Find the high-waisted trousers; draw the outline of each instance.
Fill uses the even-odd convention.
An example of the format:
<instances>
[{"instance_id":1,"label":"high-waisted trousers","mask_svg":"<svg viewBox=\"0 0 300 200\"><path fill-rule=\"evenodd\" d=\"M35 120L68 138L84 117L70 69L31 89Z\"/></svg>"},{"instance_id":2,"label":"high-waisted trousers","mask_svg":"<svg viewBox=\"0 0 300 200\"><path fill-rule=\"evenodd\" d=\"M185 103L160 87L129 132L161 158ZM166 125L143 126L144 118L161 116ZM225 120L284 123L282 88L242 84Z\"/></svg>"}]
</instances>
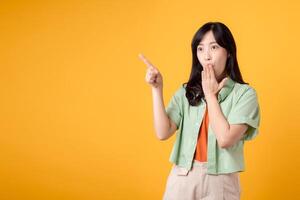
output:
<instances>
[{"instance_id":1,"label":"high-waisted trousers","mask_svg":"<svg viewBox=\"0 0 300 200\"><path fill-rule=\"evenodd\" d=\"M239 172L230 173L226 174L219 174L217 175L207 174L207 162L200 162L194 159L192 169L186 173L182 173L182 168L174 164L173 165L167 180L165 191L163 195L163 200L240 200L241 188L239 174Z\"/></svg>"}]
</instances>

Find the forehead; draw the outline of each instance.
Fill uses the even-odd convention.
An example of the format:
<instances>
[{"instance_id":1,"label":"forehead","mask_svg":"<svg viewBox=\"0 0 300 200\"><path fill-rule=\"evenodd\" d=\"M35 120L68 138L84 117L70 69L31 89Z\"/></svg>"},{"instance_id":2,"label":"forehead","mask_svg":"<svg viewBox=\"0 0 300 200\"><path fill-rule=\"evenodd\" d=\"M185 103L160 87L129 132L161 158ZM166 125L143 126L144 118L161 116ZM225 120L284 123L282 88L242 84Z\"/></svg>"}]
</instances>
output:
<instances>
[{"instance_id":1,"label":"forehead","mask_svg":"<svg viewBox=\"0 0 300 200\"><path fill-rule=\"evenodd\" d=\"M203 37L201 41L200 40L199 45L209 45L215 43L216 43L216 41L212 31L208 31Z\"/></svg>"}]
</instances>

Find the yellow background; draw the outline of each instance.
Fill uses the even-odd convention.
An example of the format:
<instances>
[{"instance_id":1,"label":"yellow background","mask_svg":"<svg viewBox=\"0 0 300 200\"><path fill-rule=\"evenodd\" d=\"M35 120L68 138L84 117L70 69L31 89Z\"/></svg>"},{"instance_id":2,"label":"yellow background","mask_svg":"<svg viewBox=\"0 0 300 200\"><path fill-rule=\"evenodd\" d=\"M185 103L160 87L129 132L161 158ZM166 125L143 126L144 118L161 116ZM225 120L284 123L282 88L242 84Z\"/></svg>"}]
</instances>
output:
<instances>
[{"instance_id":1,"label":"yellow background","mask_svg":"<svg viewBox=\"0 0 300 200\"><path fill-rule=\"evenodd\" d=\"M221 21L229 27L233 34L237 43L239 64L245 81L250 83L257 91L262 114L261 118L260 135L254 140L245 144L246 171L241 174L242 200L291 199L299 198L299 96L299 66L300 1L180 1L153 0L145 1L116 0L96 1L87 0L77 1L27 1L1 1L0 12L0 83L1 87L0 128L0 199L10 200L19 199L41 200L56 199L88 200L99 199L111 200L120 199L161 199L171 164L168 160L175 137L163 142L156 139L154 132L151 89L145 82L146 66L136 57L141 51L160 69L164 79L164 100L166 105L177 87L188 79L191 65L191 54L190 45L194 32L207 21Z\"/></svg>"}]
</instances>

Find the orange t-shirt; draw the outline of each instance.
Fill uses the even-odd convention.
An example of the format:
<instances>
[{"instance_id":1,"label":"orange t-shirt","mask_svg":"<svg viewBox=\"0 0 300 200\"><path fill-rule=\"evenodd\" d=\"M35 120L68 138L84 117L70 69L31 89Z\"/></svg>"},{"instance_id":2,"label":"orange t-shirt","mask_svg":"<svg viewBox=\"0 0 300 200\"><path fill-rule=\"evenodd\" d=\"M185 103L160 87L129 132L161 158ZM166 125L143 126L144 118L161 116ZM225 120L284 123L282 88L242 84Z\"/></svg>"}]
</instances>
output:
<instances>
[{"instance_id":1,"label":"orange t-shirt","mask_svg":"<svg viewBox=\"0 0 300 200\"><path fill-rule=\"evenodd\" d=\"M199 131L197 144L196 149L194 156L194 159L202 162L206 162L207 160L207 139L208 131L209 121L208 112L207 107L202 121L202 123Z\"/></svg>"}]
</instances>

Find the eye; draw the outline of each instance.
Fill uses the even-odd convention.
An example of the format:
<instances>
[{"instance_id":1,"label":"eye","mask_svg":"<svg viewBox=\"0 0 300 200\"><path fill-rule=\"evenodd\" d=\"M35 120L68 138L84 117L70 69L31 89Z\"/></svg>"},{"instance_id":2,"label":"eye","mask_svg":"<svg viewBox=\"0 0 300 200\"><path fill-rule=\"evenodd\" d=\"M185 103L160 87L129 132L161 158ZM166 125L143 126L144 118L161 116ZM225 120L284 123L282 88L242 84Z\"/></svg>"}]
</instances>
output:
<instances>
[{"instance_id":1,"label":"eye","mask_svg":"<svg viewBox=\"0 0 300 200\"><path fill-rule=\"evenodd\" d=\"M201 47L197 47L197 51L202 51L202 48Z\"/></svg>"},{"instance_id":2,"label":"eye","mask_svg":"<svg viewBox=\"0 0 300 200\"><path fill-rule=\"evenodd\" d=\"M217 45L213 45L212 48L213 49L217 49L219 47Z\"/></svg>"}]
</instances>

